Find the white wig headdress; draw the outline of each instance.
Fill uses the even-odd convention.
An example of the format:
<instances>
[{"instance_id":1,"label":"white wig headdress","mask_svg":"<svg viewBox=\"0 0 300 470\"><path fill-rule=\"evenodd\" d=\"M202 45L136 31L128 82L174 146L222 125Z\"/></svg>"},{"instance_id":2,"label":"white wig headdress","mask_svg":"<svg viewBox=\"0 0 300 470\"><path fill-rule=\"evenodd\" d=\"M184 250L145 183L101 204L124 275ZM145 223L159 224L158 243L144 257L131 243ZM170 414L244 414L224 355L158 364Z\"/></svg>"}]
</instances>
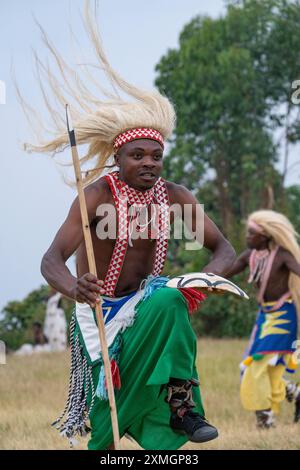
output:
<instances>
[{"instance_id":1,"label":"white wig headdress","mask_svg":"<svg viewBox=\"0 0 300 470\"><path fill-rule=\"evenodd\" d=\"M50 42L44 30L40 27L44 43L54 59L59 72L55 74L35 53L35 59L39 82L45 103L48 110L54 129L50 130L52 136L42 140L42 136L50 135L48 130L43 125L36 134L39 141L35 144L25 144L26 151L43 152L55 154L65 149L69 145L68 134L66 130L65 113L66 102L71 104L74 127L76 132L76 139L78 144L88 144L87 154L81 159L81 164L89 161L92 165L84 180L85 184L96 180L107 165L110 158L115 152L115 138L125 131L138 128L149 128L160 134L163 140L171 136L175 123L175 111L170 101L156 90L150 91L141 90L125 81L113 70L104 54L97 25L91 13L90 2L86 0L85 5L85 27L92 45L98 62L96 69L104 71L112 87L112 91L104 90L90 73L86 66L78 65L78 69L74 69L69 66ZM36 118L36 112L27 104L18 89L19 97L24 110L31 123L33 118L41 126L41 120ZM53 109L45 83L58 103ZM97 97L88 87L97 89ZM121 97L119 91L123 95L127 95L128 99ZM80 76L82 72L85 77L85 82ZM56 110L58 104L60 111Z\"/></svg>"},{"instance_id":2,"label":"white wig headdress","mask_svg":"<svg viewBox=\"0 0 300 470\"><path fill-rule=\"evenodd\" d=\"M258 226L260 229L260 233L270 238L270 249L276 245L280 246L289 251L296 260L300 263L300 248L298 244L297 239L299 236L290 221L283 214L270 210L260 210L251 214L248 219L248 223L253 227ZM289 278L289 289L297 308L298 316L300 316L300 277L293 273L290 273Z\"/></svg>"}]
</instances>

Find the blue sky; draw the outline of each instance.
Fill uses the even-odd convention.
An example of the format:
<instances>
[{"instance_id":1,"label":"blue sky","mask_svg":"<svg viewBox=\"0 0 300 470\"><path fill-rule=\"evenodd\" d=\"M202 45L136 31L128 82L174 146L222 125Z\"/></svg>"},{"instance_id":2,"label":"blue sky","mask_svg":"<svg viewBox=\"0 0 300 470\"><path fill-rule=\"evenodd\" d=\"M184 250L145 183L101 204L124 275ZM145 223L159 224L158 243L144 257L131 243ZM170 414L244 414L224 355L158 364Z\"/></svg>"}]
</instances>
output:
<instances>
[{"instance_id":1,"label":"blue sky","mask_svg":"<svg viewBox=\"0 0 300 470\"><path fill-rule=\"evenodd\" d=\"M69 22L80 40L82 51L89 57L89 45L82 31L80 12L84 0L0 0L0 80L5 81L7 93L5 105L0 105L1 170L0 200L1 222L0 247L0 274L1 278L0 297L0 310L9 300L20 300L44 281L40 273L40 260L67 214L76 193L65 185L54 162L48 157L34 154L28 155L21 150L21 142L30 140L30 130L17 102L11 78L11 68L12 62L20 85L27 100L43 112L33 69L32 48L36 49L42 57L46 57L39 31L32 16L37 18L64 56L71 56L71 42L68 29ZM179 34L185 24L197 14L206 14L216 17L225 12L223 0L154 0L150 1L126 0L100 0L100 27L106 52L112 64L123 77L139 86L151 88L155 77L154 68L166 50L177 46Z\"/></svg>"}]
</instances>

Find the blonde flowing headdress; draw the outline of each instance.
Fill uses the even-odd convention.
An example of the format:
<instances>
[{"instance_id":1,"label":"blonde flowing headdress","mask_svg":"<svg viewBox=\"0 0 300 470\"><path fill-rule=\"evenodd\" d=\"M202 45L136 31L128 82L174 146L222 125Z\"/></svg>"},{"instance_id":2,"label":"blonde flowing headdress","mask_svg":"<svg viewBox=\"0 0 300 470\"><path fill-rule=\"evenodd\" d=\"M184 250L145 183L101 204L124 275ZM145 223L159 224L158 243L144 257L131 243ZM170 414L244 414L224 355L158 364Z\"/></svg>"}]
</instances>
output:
<instances>
[{"instance_id":1,"label":"blonde flowing headdress","mask_svg":"<svg viewBox=\"0 0 300 470\"><path fill-rule=\"evenodd\" d=\"M66 102L71 105L73 121L78 145L87 144L87 153L80 159L81 165L87 162L91 165L84 181L85 185L96 180L107 166L111 157L116 151L115 139L126 130L146 128L151 132L161 136L157 140L161 141L170 137L174 128L176 118L174 109L170 101L156 90L146 91L133 86L119 76L111 67L104 53L96 20L96 10L92 15L90 2L86 0L84 10L84 20L85 28L94 50L97 59L96 70L104 72L111 86L110 91L102 87L91 73L87 65L80 64L73 68L65 61L50 41L43 28L39 25L43 40L54 61L56 68L56 72L43 62L35 52L35 60L38 79L44 102L49 113L51 121L51 130L42 125L43 120L37 116L37 112L25 101L18 87L17 92L24 111L34 130L37 137L37 144L24 144L25 150L32 152L49 153L55 155L69 146L69 138L66 130L65 111Z\"/></svg>"},{"instance_id":2,"label":"blonde flowing headdress","mask_svg":"<svg viewBox=\"0 0 300 470\"><path fill-rule=\"evenodd\" d=\"M260 210L251 214L248 219L248 224L257 225L263 230L260 233L270 237L270 246L271 250L275 245L280 246L289 251L296 260L300 263L300 248L297 241L298 235L290 221L283 214L270 210ZM289 289L296 306L299 318L300 316L300 277L291 272L289 276Z\"/></svg>"}]
</instances>

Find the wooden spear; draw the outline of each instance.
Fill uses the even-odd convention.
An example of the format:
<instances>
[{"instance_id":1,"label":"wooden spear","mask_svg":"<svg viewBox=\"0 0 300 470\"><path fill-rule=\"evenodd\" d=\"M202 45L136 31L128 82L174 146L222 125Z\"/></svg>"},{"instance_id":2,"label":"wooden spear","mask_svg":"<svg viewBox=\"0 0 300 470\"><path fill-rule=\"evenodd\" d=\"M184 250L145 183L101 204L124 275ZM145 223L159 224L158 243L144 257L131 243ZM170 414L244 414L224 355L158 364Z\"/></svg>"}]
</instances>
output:
<instances>
[{"instance_id":1,"label":"wooden spear","mask_svg":"<svg viewBox=\"0 0 300 470\"><path fill-rule=\"evenodd\" d=\"M93 248L89 222L88 217L85 197L83 187L82 177L76 142L75 131L71 122L68 106L66 104L66 113L67 125L75 174L76 178L76 183L79 200L83 231L87 255L89 270L90 273L97 277L97 272ZM107 386L111 417L112 427L113 432L114 446L116 450L120 450L120 441L117 414L110 362L105 332L105 328L102 310L102 299L100 295L100 302L96 302L95 308L100 342Z\"/></svg>"}]
</instances>

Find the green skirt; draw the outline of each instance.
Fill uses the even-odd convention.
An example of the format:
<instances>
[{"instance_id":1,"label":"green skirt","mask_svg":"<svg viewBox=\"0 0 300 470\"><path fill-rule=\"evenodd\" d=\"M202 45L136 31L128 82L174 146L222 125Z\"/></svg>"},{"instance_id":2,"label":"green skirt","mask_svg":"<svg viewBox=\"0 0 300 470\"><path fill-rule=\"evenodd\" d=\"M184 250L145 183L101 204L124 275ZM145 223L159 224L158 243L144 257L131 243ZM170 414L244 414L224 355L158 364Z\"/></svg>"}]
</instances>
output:
<instances>
[{"instance_id":1,"label":"green skirt","mask_svg":"<svg viewBox=\"0 0 300 470\"><path fill-rule=\"evenodd\" d=\"M123 345L120 357L119 366L122 386L120 390L115 390L115 394L119 427L121 437L126 433L133 437L143 449L154 450L170 450L177 449L187 442L187 438L172 431L169 424L170 416L169 404L165 402L166 390L161 387L168 383L170 378L185 379L198 378L196 368L197 339L191 325L185 299L178 289L162 288L153 293L150 299L140 302L136 308L136 316L133 326L126 329L122 336ZM113 443L113 438L109 406L108 402L95 398L95 402L89 416L92 430L88 448L92 450L107 449L109 445ZM196 404L196 410L204 416L199 387L193 387L193 398ZM96 388L98 382L100 365L95 365L93 369L93 381Z\"/></svg>"}]
</instances>

